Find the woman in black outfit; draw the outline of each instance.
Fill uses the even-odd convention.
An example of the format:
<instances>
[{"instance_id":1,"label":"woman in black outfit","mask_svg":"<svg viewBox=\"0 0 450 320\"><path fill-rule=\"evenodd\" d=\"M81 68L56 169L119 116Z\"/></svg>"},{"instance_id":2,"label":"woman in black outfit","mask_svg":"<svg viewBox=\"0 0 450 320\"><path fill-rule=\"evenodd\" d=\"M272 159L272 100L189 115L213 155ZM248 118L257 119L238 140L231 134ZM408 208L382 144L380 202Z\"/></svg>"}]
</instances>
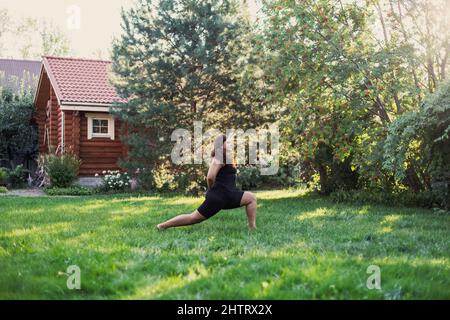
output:
<instances>
[{"instance_id":1,"label":"woman in black outfit","mask_svg":"<svg viewBox=\"0 0 450 320\"><path fill-rule=\"evenodd\" d=\"M248 226L251 230L256 228L256 211L257 203L255 195L250 192L245 192L241 191L236 188L236 168L235 164L226 164L220 158L226 159L226 136L222 135L216 138L214 145L214 149L212 153L212 157L207 177L208 190L204 201L197 210L189 214L183 214L175 217L163 223L157 225L157 229L161 230L173 227L189 225L199 223L211 217L223 209L234 209L242 206L246 206L246 210L248 221ZM216 155L215 150L219 150L223 148L222 157Z\"/></svg>"}]
</instances>

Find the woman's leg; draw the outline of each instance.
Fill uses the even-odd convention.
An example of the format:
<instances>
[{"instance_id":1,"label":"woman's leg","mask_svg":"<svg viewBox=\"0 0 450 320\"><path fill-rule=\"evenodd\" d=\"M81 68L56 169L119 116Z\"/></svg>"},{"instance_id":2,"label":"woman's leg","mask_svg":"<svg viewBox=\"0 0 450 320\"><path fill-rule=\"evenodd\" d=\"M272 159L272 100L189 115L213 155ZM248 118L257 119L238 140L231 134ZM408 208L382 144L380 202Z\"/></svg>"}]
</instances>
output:
<instances>
[{"instance_id":1,"label":"woman's leg","mask_svg":"<svg viewBox=\"0 0 450 320\"><path fill-rule=\"evenodd\" d=\"M196 210L190 214L185 214L179 215L163 223L156 225L159 230L167 229L168 228L181 226L190 225L202 222L203 221L207 219L203 216Z\"/></svg>"},{"instance_id":2,"label":"woman's leg","mask_svg":"<svg viewBox=\"0 0 450 320\"><path fill-rule=\"evenodd\" d=\"M246 210L248 222L248 227L251 229L256 229L256 218L257 202L256 197L253 193L246 191L243 195L241 201L241 206L246 206Z\"/></svg>"}]
</instances>

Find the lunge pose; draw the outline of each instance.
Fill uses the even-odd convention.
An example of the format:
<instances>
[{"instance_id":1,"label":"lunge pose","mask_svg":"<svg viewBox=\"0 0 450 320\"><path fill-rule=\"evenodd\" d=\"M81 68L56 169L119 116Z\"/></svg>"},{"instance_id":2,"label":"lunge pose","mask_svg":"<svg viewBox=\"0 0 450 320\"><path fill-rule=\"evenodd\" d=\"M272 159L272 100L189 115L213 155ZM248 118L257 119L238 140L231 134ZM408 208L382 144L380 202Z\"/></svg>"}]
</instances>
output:
<instances>
[{"instance_id":1,"label":"lunge pose","mask_svg":"<svg viewBox=\"0 0 450 320\"><path fill-rule=\"evenodd\" d=\"M216 138L214 145L214 149L211 154L211 161L207 176L208 190L204 201L197 210L189 214L185 214L179 215L163 223L157 225L157 229L161 230L173 227L189 225L199 223L211 217L223 209L232 209L245 206L248 222L248 226L251 230L256 228L256 217L257 201L254 193L241 191L236 188L236 167L234 163L230 164L226 163L226 136L221 135Z\"/></svg>"}]
</instances>

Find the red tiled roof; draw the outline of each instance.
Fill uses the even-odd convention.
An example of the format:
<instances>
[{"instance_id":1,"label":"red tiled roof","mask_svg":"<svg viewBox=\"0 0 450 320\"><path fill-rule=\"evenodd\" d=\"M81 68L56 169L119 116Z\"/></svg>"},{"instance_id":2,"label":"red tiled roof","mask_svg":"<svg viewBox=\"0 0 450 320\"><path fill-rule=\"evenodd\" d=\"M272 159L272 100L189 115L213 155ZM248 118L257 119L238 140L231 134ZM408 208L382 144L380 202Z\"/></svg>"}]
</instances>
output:
<instances>
[{"instance_id":1,"label":"red tiled roof","mask_svg":"<svg viewBox=\"0 0 450 320\"><path fill-rule=\"evenodd\" d=\"M113 86L109 81L109 76L111 61L70 58L66 58L45 56L43 59L44 66L61 104L68 103L99 104L111 104L115 101L124 101L117 94Z\"/></svg>"}]
</instances>

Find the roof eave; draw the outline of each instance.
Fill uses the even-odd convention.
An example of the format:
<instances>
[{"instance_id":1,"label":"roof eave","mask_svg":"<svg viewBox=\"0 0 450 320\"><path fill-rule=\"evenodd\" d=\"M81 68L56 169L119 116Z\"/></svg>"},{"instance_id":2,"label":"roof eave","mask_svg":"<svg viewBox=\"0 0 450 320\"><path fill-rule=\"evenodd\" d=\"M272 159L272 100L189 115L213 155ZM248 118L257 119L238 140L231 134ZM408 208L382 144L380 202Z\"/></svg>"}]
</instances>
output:
<instances>
[{"instance_id":1,"label":"roof eave","mask_svg":"<svg viewBox=\"0 0 450 320\"><path fill-rule=\"evenodd\" d=\"M47 57L43 57L43 65L46 71L47 71L47 75L54 90L58 101L58 104L61 105L61 99L62 95L55 77L54 76L51 70L50 66L48 62Z\"/></svg>"},{"instance_id":2,"label":"roof eave","mask_svg":"<svg viewBox=\"0 0 450 320\"><path fill-rule=\"evenodd\" d=\"M86 102L81 102L65 101L61 101L61 105L72 106L76 106L80 105L85 106L98 106L111 107L112 105L112 103L104 103Z\"/></svg>"},{"instance_id":3,"label":"roof eave","mask_svg":"<svg viewBox=\"0 0 450 320\"><path fill-rule=\"evenodd\" d=\"M43 76L43 68L44 68L42 64L41 63L40 72L38 83L35 89L34 96L33 104L36 105L37 101L38 94L42 80Z\"/></svg>"}]
</instances>

